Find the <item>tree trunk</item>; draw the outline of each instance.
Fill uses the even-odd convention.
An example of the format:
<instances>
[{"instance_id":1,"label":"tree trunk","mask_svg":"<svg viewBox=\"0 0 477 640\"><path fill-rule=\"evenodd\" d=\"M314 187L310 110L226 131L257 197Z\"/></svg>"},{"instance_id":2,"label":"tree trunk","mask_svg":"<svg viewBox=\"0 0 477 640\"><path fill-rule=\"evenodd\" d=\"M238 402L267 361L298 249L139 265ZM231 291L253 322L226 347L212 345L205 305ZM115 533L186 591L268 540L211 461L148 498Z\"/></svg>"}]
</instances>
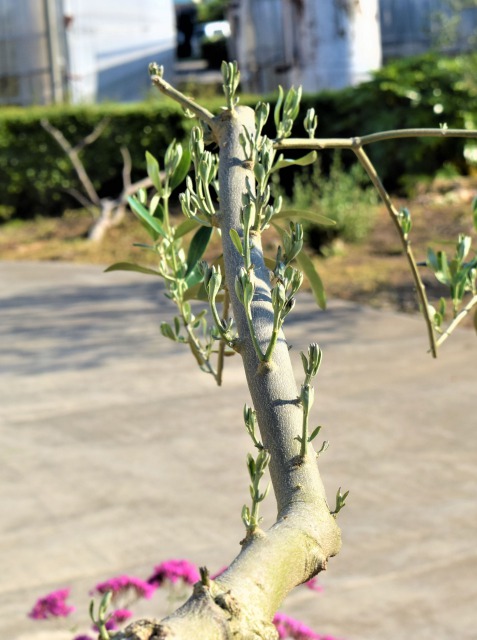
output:
<instances>
[{"instance_id":1,"label":"tree trunk","mask_svg":"<svg viewBox=\"0 0 477 640\"><path fill-rule=\"evenodd\" d=\"M213 120L213 132L220 148L219 180L220 184L220 225L222 234L226 281L239 334L239 348L257 417L264 448L271 454L270 470L278 511L276 523L266 532L257 529L242 541L242 550L226 571L215 580L205 579L195 585L193 595L182 607L162 621L142 621L129 626L118 638L131 638L135 640L179 638L183 640L224 640L230 638L253 640L276 639L278 634L271 620L282 601L291 590L326 568L328 558L338 553L341 544L339 527L330 513L311 442L305 459L299 456L300 446L296 439L302 432L302 412L285 336L280 335L270 363L259 362L249 331L243 306L236 296L234 282L244 261L231 241L229 231L234 228L242 236L240 219L242 195L246 190L246 176L254 184L253 170L245 160L239 137L245 126L252 134L254 130L254 111L248 107L239 107L233 111L224 111ZM252 259L256 286L252 309L253 322L258 340L264 351L272 333L273 317L269 272L264 262L260 236L253 236Z\"/></svg>"}]
</instances>

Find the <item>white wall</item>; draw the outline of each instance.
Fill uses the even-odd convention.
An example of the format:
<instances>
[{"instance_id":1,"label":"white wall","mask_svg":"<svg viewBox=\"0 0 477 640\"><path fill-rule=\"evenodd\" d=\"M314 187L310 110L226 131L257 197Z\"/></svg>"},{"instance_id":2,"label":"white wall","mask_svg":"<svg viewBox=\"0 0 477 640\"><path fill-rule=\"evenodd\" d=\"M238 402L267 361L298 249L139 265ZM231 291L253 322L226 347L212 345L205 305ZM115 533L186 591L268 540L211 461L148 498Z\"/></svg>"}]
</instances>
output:
<instances>
[{"instance_id":1,"label":"white wall","mask_svg":"<svg viewBox=\"0 0 477 640\"><path fill-rule=\"evenodd\" d=\"M72 101L76 103L107 100L134 101L145 97L150 87L147 63L156 61L166 67L166 77L172 77L175 52L175 17L172 0L142 0L135 2L128 0L64 0L64 12L71 20L66 32L68 46L70 75L69 82Z\"/></svg>"},{"instance_id":2,"label":"white wall","mask_svg":"<svg viewBox=\"0 0 477 640\"><path fill-rule=\"evenodd\" d=\"M306 0L302 39L302 55L304 66L301 76L301 82L305 91L314 91L325 88L339 88L361 82L369 77L369 72L381 66L381 47L379 13L379 0Z\"/></svg>"}]
</instances>

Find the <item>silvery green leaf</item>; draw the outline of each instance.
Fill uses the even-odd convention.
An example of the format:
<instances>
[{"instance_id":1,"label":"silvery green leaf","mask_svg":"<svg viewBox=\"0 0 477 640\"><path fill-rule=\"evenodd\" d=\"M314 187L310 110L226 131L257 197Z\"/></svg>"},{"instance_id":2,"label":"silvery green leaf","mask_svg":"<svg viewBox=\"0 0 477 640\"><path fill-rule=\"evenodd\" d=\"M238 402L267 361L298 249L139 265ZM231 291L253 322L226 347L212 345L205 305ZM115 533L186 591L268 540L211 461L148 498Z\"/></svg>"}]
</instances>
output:
<instances>
[{"instance_id":1,"label":"silvery green leaf","mask_svg":"<svg viewBox=\"0 0 477 640\"><path fill-rule=\"evenodd\" d=\"M150 152L146 151L146 158L147 172L150 179L153 185L157 191L160 196L162 193L162 182L160 173L159 164L157 160Z\"/></svg>"}]
</instances>

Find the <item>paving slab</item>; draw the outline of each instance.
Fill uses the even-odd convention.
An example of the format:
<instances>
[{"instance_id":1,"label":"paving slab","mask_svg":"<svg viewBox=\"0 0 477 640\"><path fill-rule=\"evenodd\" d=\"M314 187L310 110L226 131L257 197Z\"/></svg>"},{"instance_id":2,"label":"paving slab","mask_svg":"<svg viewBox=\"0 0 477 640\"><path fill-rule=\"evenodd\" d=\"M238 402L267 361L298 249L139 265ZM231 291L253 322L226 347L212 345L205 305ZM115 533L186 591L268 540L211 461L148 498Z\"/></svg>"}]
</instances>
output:
<instances>
[{"instance_id":1,"label":"paving slab","mask_svg":"<svg viewBox=\"0 0 477 640\"><path fill-rule=\"evenodd\" d=\"M103 274L101 267L53 263L0 262L0 637L10 640L71 639L66 623L50 626L25 617L37 597L53 589L70 585L78 610L73 620L86 619L87 591L98 581L124 572L146 577L155 563L171 558L186 558L215 571L236 555L243 532L239 511L249 495L244 456L250 448L240 414L248 395L238 357L228 361L223 388L217 390L211 378L197 370L188 352L159 335L159 321L172 317L172 309L155 279L128 273ZM324 437L332 443L320 464L330 500L339 486L350 490L348 505L340 515L344 547L320 579L325 593L318 595L300 587L282 607L318 631L351 640L473 640L477 639L477 465L476 370L477 341L471 330L461 330L445 345L437 362L428 355L424 325L419 318L374 310L343 302L332 302L327 313L317 311L308 295L302 295L286 327L297 372L301 376L299 350L318 340L325 354L317 385L313 421L324 425ZM154 600L143 605L142 612L160 616L166 603ZM273 521L275 502L271 497L264 504L265 525Z\"/></svg>"}]
</instances>

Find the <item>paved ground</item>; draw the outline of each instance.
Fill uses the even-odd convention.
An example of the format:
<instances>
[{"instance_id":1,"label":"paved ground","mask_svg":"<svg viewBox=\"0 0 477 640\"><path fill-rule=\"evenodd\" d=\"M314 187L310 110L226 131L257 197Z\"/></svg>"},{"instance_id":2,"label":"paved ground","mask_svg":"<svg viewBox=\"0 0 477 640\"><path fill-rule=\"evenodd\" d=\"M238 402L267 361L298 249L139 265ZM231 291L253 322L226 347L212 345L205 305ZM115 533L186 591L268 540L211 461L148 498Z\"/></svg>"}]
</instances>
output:
<instances>
[{"instance_id":1,"label":"paved ground","mask_svg":"<svg viewBox=\"0 0 477 640\"><path fill-rule=\"evenodd\" d=\"M249 446L241 420L242 404L248 399L238 359L230 362L223 389L217 390L207 376L196 371L189 355L159 336L158 323L171 312L154 279L128 274L103 274L99 268L49 263L0 263L0 637L9 640L72 638L46 625L28 620L25 614L39 594L69 584L81 611L86 611L87 591L96 581L125 571L146 577L153 564L172 557L185 557L215 569L227 563L237 551L242 534L240 511L248 493L244 459ZM477 436L475 367L477 343L472 332L463 331L450 340L436 363L426 354L425 331L420 320L336 302L326 314L316 311L306 295L299 303L287 330L296 352L313 340L321 342L325 356L315 403L315 419L324 425L331 446L321 463L330 498L339 485L352 490L342 518L344 548L323 577L324 595L298 589L283 607L318 630L351 640L475 640L477 636ZM271 522L274 506L271 497L265 504L266 521ZM160 615L162 605L151 603L149 613Z\"/></svg>"}]
</instances>

